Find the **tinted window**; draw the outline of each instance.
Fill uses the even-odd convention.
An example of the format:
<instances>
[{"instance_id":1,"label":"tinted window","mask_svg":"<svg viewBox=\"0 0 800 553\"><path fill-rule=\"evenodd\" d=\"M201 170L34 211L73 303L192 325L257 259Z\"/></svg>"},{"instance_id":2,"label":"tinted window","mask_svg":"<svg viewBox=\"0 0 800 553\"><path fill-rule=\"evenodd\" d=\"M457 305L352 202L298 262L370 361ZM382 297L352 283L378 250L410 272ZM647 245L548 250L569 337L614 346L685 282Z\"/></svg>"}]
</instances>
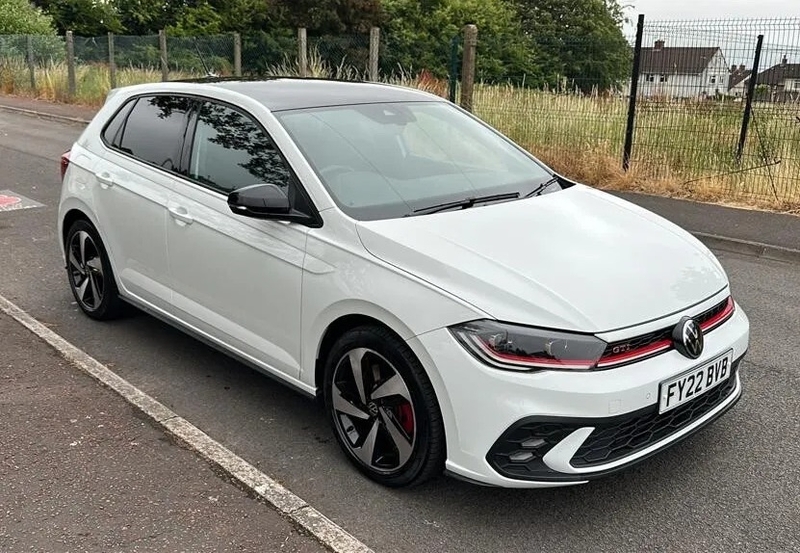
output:
<instances>
[{"instance_id":1,"label":"tinted window","mask_svg":"<svg viewBox=\"0 0 800 553\"><path fill-rule=\"evenodd\" d=\"M290 172L285 162L266 133L248 116L243 113L220 104L204 102L199 110L189 169L190 177L208 186L225 193L253 184L275 184L281 186L289 186Z\"/></svg>"},{"instance_id":2,"label":"tinted window","mask_svg":"<svg viewBox=\"0 0 800 553\"><path fill-rule=\"evenodd\" d=\"M186 126L187 115L193 101L187 98L167 96L156 96L154 97L142 97L137 101L125 123L119 148L124 151L138 158L171 171L179 171L181 153Z\"/></svg>"},{"instance_id":3,"label":"tinted window","mask_svg":"<svg viewBox=\"0 0 800 553\"><path fill-rule=\"evenodd\" d=\"M103 133L103 137L107 144L111 145L114 147L119 148L126 118L128 114L137 102L137 100L133 100L126 103L116 114L107 125Z\"/></svg>"}]
</instances>

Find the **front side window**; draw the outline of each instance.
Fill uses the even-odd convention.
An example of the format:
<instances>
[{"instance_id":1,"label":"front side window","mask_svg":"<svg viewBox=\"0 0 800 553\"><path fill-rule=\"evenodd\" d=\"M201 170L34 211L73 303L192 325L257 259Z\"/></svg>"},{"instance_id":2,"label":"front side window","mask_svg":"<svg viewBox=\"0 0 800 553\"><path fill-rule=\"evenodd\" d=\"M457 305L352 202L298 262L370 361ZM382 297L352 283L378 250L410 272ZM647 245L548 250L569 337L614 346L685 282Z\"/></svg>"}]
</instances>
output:
<instances>
[{"instance_id":1,"label":"front side window","mask_svg":"<svg viewBox=\"0 0 800 553\"><path fill-rule=\"evenodd\" d=\"M224 105L211 102L203 102L199 109L189 168L189 177L210 188L226 194L243 187L256 184L273 184L284 187L289 185L290 173L287 165L267 134L248 115Z\"/></svg>"},{"instance_id":2,"label":"front side window","mask_svg":"<svg viewBox=\"0 0 800 553\"><path fill-rule=\"evenodd\" d=\"M138 98L129 115L113 139L115 147L139 159L169 171L179 172L180 167L180 158L187 122L187 115L194 101L189 98L170 96L152 96ZM109 131L113 125L109 125Z\"/></svg>"},{"instance_id":3,"label":"front side window","mask_svg":"<svg viewBox=\"0 0 800 553\"><path fill-rule=\"evenodd\" d=\"M522 197L553 176L546 168L502 136L448 103L435 102L382 103L293 110L274 113L303 153L338 206L351 217L363 220L383 219L410 215L437 204L497 194L518 194Z\"/></svg>"}]
</instances>

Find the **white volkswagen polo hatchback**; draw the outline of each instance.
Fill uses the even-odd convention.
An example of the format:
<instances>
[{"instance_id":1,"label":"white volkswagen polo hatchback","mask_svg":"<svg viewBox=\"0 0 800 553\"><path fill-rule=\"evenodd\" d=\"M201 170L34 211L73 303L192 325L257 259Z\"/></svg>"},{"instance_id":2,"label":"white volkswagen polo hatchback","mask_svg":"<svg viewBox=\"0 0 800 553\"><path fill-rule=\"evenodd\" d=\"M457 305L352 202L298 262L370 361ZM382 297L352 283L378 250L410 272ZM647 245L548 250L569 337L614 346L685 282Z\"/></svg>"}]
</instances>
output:
<instances>
[{"instance_id":1,"label":"white volkswagen polo hatchback","mask_svg":"<svg viewBox=\"0 0 800 553\"><path fill-rule=\"evenodd\" d=\"M749 320L733 299L724 269L705 246L675 225L619 198L565 179L481 121L440 98L409 89L372 84L290 79L263 81L228 80L150 84L116 90L62 161L63 187L58 222L69 283L81 309L91 318L106 319L118 315L123 300L153 314L305 393L321 399L334 434L346 456L369 477L390 487L418 483L442 471L482 484L512 487L542 487L581 483L632 465L693 433L729 409L742 393L738 368L748 346Z\"/></svg>"}]
</instances>

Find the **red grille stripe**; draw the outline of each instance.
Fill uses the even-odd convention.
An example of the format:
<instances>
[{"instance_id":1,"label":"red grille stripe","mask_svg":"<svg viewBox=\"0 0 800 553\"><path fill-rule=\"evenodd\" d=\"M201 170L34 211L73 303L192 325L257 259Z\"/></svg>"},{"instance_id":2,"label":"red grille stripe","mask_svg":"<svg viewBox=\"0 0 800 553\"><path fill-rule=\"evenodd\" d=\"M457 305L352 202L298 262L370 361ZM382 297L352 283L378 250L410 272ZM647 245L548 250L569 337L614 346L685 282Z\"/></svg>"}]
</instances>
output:
<instances>
[{"instance_id":1,"label":"red grille stripe","mask_svg":"<svg viewBox=\"0 0 800 553\"><path fill-rule=\"evenodd\" d=\"M615 364L625 363L669 349L672 345L671 340L662 340L647 346L619 354L603 357L598 364L599 368Z\"/></svg>"},{"instance_id":2,"label":"red grille stripe","mask_svg":"<svg viewBox=\"0 0 800 553\"><path fill-rule=\"evenodd\" d=\"M608 368L613 365L624 364L666 351L672 348L672 340L661 340L652 344L623 353L614 355L614 354L602 357L598 363L598 368ZM708 332L719 326L731 317L735 309L735 305L731 296L726 301L724 309L709 319L700 323L700 326L703 332Z\"/></svg>"},{"instance_id":3,"label":"red grille stripe","mask_svg":"<svg viewBox=\"0 0 800 553\"><path fill-rule=\"evenodd\" d=\"M735 309L735 305L731 297L729 297L724 309L719 313L710 319L701 323L700 325L701 329L705 332L709 331L718 326L731 317Z\"/></svg>"}]
</instances>

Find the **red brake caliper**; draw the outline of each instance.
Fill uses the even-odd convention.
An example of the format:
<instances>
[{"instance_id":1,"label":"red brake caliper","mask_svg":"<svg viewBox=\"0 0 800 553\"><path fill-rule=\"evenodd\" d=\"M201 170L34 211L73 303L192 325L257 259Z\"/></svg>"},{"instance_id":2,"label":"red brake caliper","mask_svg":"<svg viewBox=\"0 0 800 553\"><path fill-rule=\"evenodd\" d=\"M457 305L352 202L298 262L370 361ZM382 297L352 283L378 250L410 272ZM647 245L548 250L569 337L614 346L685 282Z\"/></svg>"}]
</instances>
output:
<instances>
[{"instance_id":1,"label":"red brake caliper","mask_svg":"<svg viewBox=\"0 0 800 553\"><path fill-rule=\"evenodd\" d=\"M414 428L414 424L413 411L409 403L405 403L397 407L397 411L399 422L401 426L408 436L412 436Z\"/></svg>"}]
</instances>

